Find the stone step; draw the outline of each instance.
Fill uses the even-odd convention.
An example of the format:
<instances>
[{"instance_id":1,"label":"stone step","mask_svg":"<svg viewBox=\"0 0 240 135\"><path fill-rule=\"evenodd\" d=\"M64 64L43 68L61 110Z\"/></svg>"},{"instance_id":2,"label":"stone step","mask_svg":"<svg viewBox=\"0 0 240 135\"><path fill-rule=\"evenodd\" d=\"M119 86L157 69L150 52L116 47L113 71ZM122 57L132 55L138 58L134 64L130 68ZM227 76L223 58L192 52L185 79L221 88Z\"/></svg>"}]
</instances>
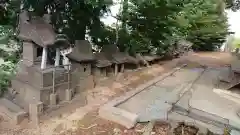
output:
<instances>
[{"instance_id":1,"label":"stone step","mask_svg":"<svg viewBox=\"0 0 240 135\"><path fill-rule=\"evenodd\" d=\"M15 104L11 101L5 98L1 98L0 101L0 112L7 116L10 120L16 124L19 124L24 118L25 117L27 116L27 113L21 108Z\"/></svg>"},{"instance_id":2,"label":"stone step","mask_svg":"<svg viewBox=\"0 0 240 135\"><path fill-rule=\"evenodd\" d=\"M19 94L17 93L13 94L11 91L7 91L9 92L5 93L4 98L10 101L18 106L27 112L28 112L29 104L28 102L24 101L23 97Z\"/></svg>"}]
</instances>

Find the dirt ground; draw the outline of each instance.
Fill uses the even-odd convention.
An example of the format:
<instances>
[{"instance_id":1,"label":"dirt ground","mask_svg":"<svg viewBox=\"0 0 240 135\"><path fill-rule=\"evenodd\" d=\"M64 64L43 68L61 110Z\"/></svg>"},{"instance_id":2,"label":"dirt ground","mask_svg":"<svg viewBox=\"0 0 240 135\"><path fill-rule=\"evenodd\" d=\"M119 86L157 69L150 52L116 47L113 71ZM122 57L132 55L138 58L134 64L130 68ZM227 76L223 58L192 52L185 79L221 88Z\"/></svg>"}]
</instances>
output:
<instances>
[{"instance_id":1,"label":"dirt ground","mask_svg":"<svg viewBox=\"0 0 240 135\"><path fill-rule=\"evenodd\" d=\"M72 104L67 105L63 105L61 108L51 112L42 117L40 125L36 127L27 120L17 126L13 126L13 125L4 120L0 116L0 134L3 135L139 135L143 134L144 128L146 124L139 124L133 129L128 130L120 125L114 123L100 118L98 116L98 108L108 101L123 94L124 93L131 90L135 88L139 85L161 74L170 70L178 65L185 63L190 68L198 66L206 66L210 67L223 66L230 64L231 60L231 54L216 52L200 52L198 53L191 53L182 57L181 58L167 61L162 61L150 67L141 69L133 72L126 72L116 79L111 85L107 86L100 86L94 89L86 91L80 96L75 98ZM163 125L154 128L153 134L162 135L167 135L168 126Z\"/></svg>"}]
</instances>

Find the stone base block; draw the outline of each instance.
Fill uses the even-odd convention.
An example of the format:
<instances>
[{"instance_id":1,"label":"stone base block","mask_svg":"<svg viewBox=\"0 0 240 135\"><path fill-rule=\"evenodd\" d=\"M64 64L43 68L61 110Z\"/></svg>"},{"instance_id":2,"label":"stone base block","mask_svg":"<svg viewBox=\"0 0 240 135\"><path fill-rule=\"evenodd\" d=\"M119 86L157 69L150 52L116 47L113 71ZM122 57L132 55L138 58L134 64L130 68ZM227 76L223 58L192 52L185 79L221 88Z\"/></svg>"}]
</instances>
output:
<instances>
[{"instance_id":1,"label":"stone base block","mask_svg":"<svg viewBox=\"0 0 240 135\"><path fill-rule=\"evenodd\" d=\"M53 106L57 104L57 94L50 94L50 105Z\"/></svg>"},{"instance_id":2,"label":"stone base block","mask_svg":"<svg viewBox=\"0 0 240 135\"><path fill-rule=\"evenodd\" d=\"M71 101L72 99L72 95L73 97L72 93L73 93L72 89L67 89L65 93L66 99L66 101Z\"/></svg>"},{"instance_id":3,"label":"stone base block","mask_svg":"<svg viewBox=\"0 0 240 135\"><path fill-rule=\"evenodd\" d=\"M131 113L128 112L124 110L114 107L104 107L100 109L99 112L100 117L101 117L108 120L115 122L124 126L129 129L133 128L136 124L138 120L138 115Z\"/></svg>"},{"instance_id":4,"label":"stone base block","mask_svg":"<svg viewBox=\"0 0 240 135\"><path fill-rule=\"evenodd\" d=\"M35 103L31 103L29 106L29 117L32 123L36 126L38 126L39 122L39 117L43 112L43 103L41 102L37 102Z\"/></svg>"},{"instance_id":5,"label":"stone base block","mask_svg":"<svg viewBox=\"0 0 240 135\"><path fill-rule=\"evenodd\" d=\"M9 118L13 124L20 124L20 123L27 115L27 113L21 108L9 100L4 98L0 99L0 112L7 116L7 118Z\"/></svg>"}]
</instances>

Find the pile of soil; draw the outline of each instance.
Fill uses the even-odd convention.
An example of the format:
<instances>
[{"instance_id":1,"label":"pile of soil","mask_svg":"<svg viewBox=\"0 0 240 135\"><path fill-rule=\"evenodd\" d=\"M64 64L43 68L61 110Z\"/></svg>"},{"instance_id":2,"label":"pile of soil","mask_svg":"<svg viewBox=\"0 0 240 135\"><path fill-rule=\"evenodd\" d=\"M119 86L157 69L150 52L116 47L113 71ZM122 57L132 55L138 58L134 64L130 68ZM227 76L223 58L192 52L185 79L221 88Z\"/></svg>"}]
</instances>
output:
<instances>
[{"instance_id":1,"label":"pile of soil","mask_svg":"<svg viewBox=\"0 0 240 135\"><path fill-rule=\"evenodd\" d=\"M199 129L193 126L187 125L184 123L179 123L178 128L177 126L174 130L174 134L177 135L197 135Z\"/></svg>"},{"instance_id":2,"label":"pile of soil","mask_svg":"<svg viewBox=\"0 0 240 135\"><path fill-rule=\"evenodd\" d=\"M160 122L156 122L154 126L152 131L156 134L154 135L167 135L167 134L171 127L168 123Z\"/></svg>"}]
</instances>

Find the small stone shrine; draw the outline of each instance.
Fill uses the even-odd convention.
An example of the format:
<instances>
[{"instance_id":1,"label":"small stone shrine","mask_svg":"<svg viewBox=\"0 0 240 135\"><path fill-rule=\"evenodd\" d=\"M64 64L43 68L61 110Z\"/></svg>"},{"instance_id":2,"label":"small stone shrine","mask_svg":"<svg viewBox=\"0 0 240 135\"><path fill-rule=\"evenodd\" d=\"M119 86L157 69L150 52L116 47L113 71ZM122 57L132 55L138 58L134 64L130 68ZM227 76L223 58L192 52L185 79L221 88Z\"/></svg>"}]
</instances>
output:
<instances>
[{"instance_id":1,"label":"small stone shrine","mask_svg":"<svg viewBox=\"0 0 240 135\"><path fill-rule=\"evenodd\" d=\"M91 44L88 41L84 40L76 40L75 43L75 45L71 52L66 55L66 56L69 60L71 64L72 80L72 86L75 92L78 93L82 92L83 90L90 89L94 87L92 72L92 65L95 61L95 59L93 55L92 48Z\"/></svg>"},{"instance_id":2,"label":"small stone shrine","mask_svg":"<svg viewBox=\"0 0 240 135\"><path fill-rule=\"evenodd\" d=\"M109 76L110 73L111 75L112 71L112 67L111 69L112 64L106 57L104 53L102 52L97 52L93 54L95 55L94 56L96 60L95 64L93 66L93 74L96 78L100 78Z\"/></svg>"},{"instance_id":3,"label":"small stone shrine","mask_svg":"<svg viewBox=\"0 0 240 135\"><path fill-rule=\"evenodd\" d=\"M128 57L125 53L119 51L118 47L115 45L104 45L101 51L102 52L103 52L108 60L112 62L110 63L113 63L114 73L116 76L120 71L121 73L125 71L124 70L125 63L129 62Z\"/></svg>"},{"instance_id":4,"label":"small stone shrine","mask_svg":"<svg viewBox=\"0 0 240 135\"><path fill-rule=\"evenodd\" d=\"M28 11L23 11L19 17L19 31L18 38L23 42L23 47L22 60L20 61L16 76L12 79L11 83L11 87L5 97L0 100L0 103L5 109L4 113L7 115L17 123L18 123L29 113L30 117L34 113L37 117L43 110L55 105L63 101L69 100L69 96L72 96L71 92L70 73L64 67L60 65L60 50L69 46L69 44L67 40L63 38L65 36L60 36L61 38L54 32L53 27L49 24L49 20L46 20L46 15L42 17L38 16L30 16ZM55 61L52 63L49 59L49 49L55 50Z\"/></svg>"}]
</instances>

